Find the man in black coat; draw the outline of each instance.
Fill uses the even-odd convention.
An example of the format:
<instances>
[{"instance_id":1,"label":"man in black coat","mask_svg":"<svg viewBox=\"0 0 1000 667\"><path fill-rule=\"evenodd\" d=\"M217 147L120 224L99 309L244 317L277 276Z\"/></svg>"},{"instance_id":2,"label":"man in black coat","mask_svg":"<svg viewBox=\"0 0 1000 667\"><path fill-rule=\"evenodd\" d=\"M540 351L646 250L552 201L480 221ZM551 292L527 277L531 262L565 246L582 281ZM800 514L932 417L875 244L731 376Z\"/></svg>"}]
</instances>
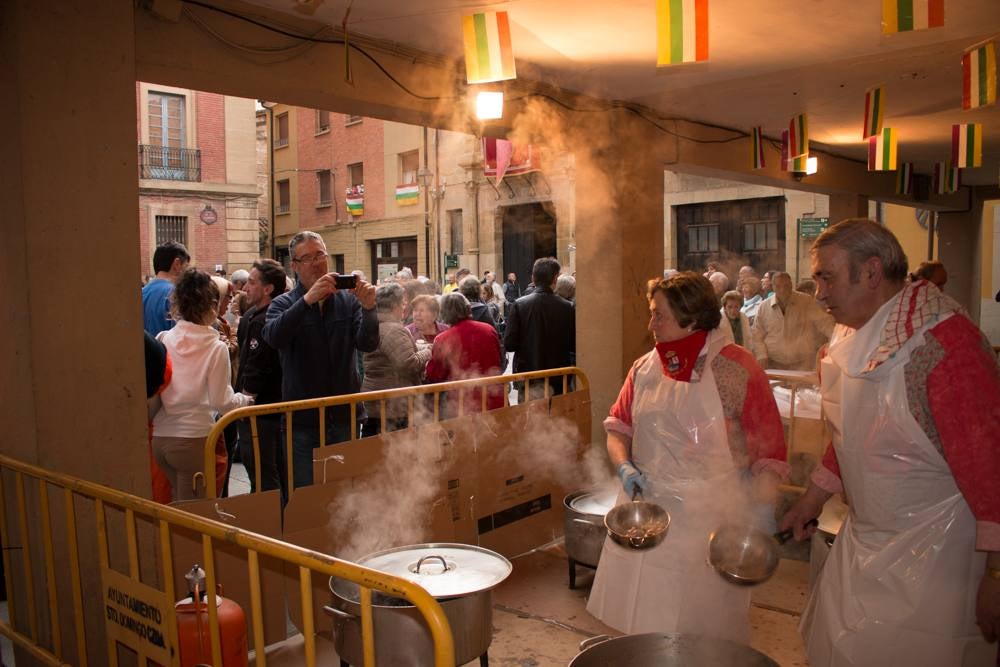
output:
<instances>
[{"instance_id":1,"label":"man in black coat","mask_svg":"<svg viewBox=\"0 0 1000 667\"><path fill-rule=\"evenodd\" d=\"M238 390L255 396L255 404L262 405L281 401L282 374L279 355L262 337L267 312L272 299L285 292L286 276L282 266L272 258L255 261L244 289L250 309L241 317L237 332L239 347L239 363L235 386ZM280 415L268 415L257 418L257 430L259 450L260 490L280 489L283 503L287 501L286 464L280 426ZM249 477L252 492L258 490L255 470L257 465L253 448L250 420L241 420L237 423L240 456Z\"/></svg>"},{"instance_id":2,"label":"man in black coat","mask_svg":"<svg viewBox=\"0 0 1000 667\"><path fill-rule=\"evenodd\" d=\"M571 303L553 292L561 267L555 258L542 258L535 261L532 271L533 292L516 300L510 308L504 342L506 350L514 353L513 369L515 373L571 366L575 363L575 309ZM549 379L551 395L560 394L562 390L562 378ZM544 390L541 383L531 383L531 399L541 397ZM518 386L519 404L525 401L523 386Z\"/></svg>"}]
</instances>

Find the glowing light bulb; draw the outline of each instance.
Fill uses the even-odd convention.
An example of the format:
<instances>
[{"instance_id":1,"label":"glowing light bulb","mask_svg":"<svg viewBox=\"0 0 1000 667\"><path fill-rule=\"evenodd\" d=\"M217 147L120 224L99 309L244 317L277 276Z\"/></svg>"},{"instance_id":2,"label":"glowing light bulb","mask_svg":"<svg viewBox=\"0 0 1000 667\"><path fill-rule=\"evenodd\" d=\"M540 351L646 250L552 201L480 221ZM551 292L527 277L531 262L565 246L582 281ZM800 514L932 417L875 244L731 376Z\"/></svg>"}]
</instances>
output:
<instances>
[{"instance_id":1,"label":"glowing light bulb","mask_svg":"<svg viewBox=\"0 0 1000 667\"><path fill-rule=\"evenodd\" d=\"M806 163L806 174L808 175L815 174L818 170L818 157L808 157Z\"/></svg>"},{"instance_id":2,"label":"glowing light bulb","mask_svg":"<svg viewBox=\"0 0 1000 667\"><path fill-rule=\"evenodd\" d=\"M476 99L476 115L479 120L493 120L502 118L503 114L503 93L494 91L478 91Z\"/></svg>"}]
</instances>

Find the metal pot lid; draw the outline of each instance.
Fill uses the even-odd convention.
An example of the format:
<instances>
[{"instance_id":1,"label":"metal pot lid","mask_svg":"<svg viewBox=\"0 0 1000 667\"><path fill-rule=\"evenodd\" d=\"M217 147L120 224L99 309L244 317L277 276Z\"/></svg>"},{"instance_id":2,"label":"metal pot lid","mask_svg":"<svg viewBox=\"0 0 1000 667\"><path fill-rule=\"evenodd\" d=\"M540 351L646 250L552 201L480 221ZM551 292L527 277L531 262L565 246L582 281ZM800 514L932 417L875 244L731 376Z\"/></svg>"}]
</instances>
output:
<instances>
[{"instance_id":1,"label":"metal pot lid","mask_svg":"<svg viewBox=\"0 0 1000 667\"><path fill-rule=\"evenodd\" d=\"M512 571L512 564L498 553L472 545L440 543L429 543L394 548L370 554L357 561L359 565L404 578L418 584L435 598L457 597L491 589L507 578Z\"/></svg>"},{"instance_id":2,"label":"metal pot lid","mask_svg":"<svg viewBox=\"0 0 1000 667\"><path fill-rule=\"evenodd\" d=\"M616 485L594 489L582 494L571 500L569 504L572 509L581 513L599 516L603 516L615 506L618 494L618 489Z\"/></svg>"}]
</instances>

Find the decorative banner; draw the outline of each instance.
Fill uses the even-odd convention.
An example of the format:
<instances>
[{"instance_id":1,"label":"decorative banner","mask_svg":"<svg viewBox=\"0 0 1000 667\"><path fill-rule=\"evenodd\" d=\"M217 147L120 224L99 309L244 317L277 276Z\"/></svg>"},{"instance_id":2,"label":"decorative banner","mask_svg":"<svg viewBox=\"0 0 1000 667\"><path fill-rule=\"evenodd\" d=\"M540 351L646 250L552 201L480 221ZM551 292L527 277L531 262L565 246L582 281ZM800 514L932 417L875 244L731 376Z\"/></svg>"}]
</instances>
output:
<instances>
[{"instance_id":1,"label":"decorative banner","mask_svg":"<svg viewBox=\"0 0 1000 667\"><path fill-rule=\"evenodd\" d=\"M933 180L933 188L936 193L942 195L957 192L961 184L960 169L953 167L950 162L937 162L934 167Z\"/></svg>"},{"instance_id":2,"label":"decorative banner","mask_svg":"<svg viewBox=\"0 0 1000 667\"><path fill-rule=\"evenodd\" d=\"M909 195L913 193L913 167L914 163L910 162L903 162L898 167L896 171L896 194Z\"/></svg>"},{"instance_id":3,"label":"decorative banner","mask_svg":"<svg viewBox=\"0 0 1000 667\"><path fill-rule=\"evenodd\" d=\"M708 0L657 0L657 67L669 66L683 63L704 61L708 60Z\"/></svg>"},{"instance_id":4,"label":"decorative banner","mask_svg":"<svg viewBox=\"0 0 1000 667\"><path fill-rule=\"evenodd\" d=\"M364 214L364 197L346 197L346 208L349 213L354 216L360 216Z\"/></svg>"},{"instance_id":5,"label":"decorative banner","mask_svg":"<svg viewBox=\"0 0 1000 667\"><path fill-rule=\"evenodd\" d=\"M509 23L507 11L468 14L462 17L467 82L471 84L492 82L516 78Z\"/></svg>"},{"instance_id":6,"label":"decorative banner","mask_svg":"<svg viewBox=\"0 0 1000 667\"><path fill-rule=\"evenodd\" d=\"M398 185L395 190L395 200L398 205L403 206L414 205L418 203L419 197L419 186L414 184L409 184L407 185Z\"/></svg>"},{"instance_id":7,"label":"decorative banner","mask_svg":"<svg viewBox=\"0 0 1000 667\"><path fill-rule=\"evenodd\" d=\"M952 163L958 168L980 167L982 163L982 125L978 123L956 124L952 126Z\"/></svg>"},{"instance_id":8,"label":"decorative banner","mask_svg":"<svg viewBox=\"0 0 1000 667\"><path fill-rule=\"evenodd\" d=\"M782 130L782 169L785 171L803 173L807 171L808 154L794 157L789 157L789 130Z\"/></svg>"},{"instance_id":9,"label":"decorative banner","mask_svg":"<svg viewBox=\"0 0 1000 667\"><path fill-rule=\"evenodd\" d=\"M789 142L788 147L789 153L789 158L793 158L809 154L809 148L808 129L807 114L803 113L793 117L789 124Z\"/></svg>"},{"instance_id":10,"label":"decorative banner","mask_svg":"<svg viewBox=\"0 0 1000 667\"><path fill-rule=\"evenodd\" d=\"M882 0L882 34L889 34L939 27L944 26L944 0Z\"/></svg>"},{"instance_id":11,"label":"decorative banner","mask_svg":"<svg viewBox=\"0 0 1000 667\"><path fill-rule=\"evenodd\" d=\"M760 126L752 128L750 140L751 152L751 168L755 170L765 168L765 163L763 143L762 129Z\"/></svg>"},{"instance_id":12,"label":"decorative banner","mask_svg":"<svg viewBox=\"0 0 1000 667\"><path fill-rule=\"evenodd\" d=\"M963 75L963 110L992 105L996 102L997 84L997 74L995 48L993 41L965 51L962 59Z\"/></svg>"},{"instance_id":13,"label":"decorative banner","mask_svg":"<svg viewBox=\"0 0 1000 667\"><path fill-rule=\"evenodd\" d=\"M864 125L862 135L863 140L878 135L882 132L883 126L883 122L885 94L885 86L878 86L869 89L866 93L865 102L865 108Z\"/></svg>"},{"instance_id":14,"label":"decorative banner","mask_svg":"<svg viewBox=\"0 0 1000 667\"><path fill-rule=\"evenodd\" d=\"M890 171L896 169L898 136L896 131L891 128L884 128L880 134L869 138L868 165L868 171Z\"/></svg>"},{"instance_id":15,"label":"decorative banner","mask_svg":"<svg viewBox=\"0 0 1000 667\"><path fill-rule=\"evenodd\" d=\"M533 163L532 147L529 143L525 145L510 143L510 156L507 160L500 145L501 140L489 137L482 138L484 162L484 175L501 178L506 175L515 175L537 170ZM506 161L506 168L501 171L502 163Z\"/></svg>"}]
</instances>

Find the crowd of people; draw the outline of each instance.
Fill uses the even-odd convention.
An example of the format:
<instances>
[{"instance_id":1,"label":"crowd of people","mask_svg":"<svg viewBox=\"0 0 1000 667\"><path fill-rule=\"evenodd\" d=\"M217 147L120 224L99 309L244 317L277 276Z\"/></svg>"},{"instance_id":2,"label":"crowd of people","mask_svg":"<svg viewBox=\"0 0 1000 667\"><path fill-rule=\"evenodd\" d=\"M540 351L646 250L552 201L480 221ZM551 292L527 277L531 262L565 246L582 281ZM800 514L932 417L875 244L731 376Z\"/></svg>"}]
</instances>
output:
<instances>
[{"instance_id":1,"label":"crowd of people","mask_svg":"<svg viewBox=\"0 0 1000 667\"><path fill-rule=\"evenodd\" d=\"M262 258L228 278L189 266L191 257L183 245L171 241L156 248L153 259L154 276L142 289L147 351L147 393L150 400L151 442L155 498L163 502L201 497L203 490L194 485L195 473L203 472L205 440L218 417L237 407L393 389L421 384L501 375L509 365L509 352L516 372L562 367L575 362L575 278L563 274L555 258L540 258L533 265L531 285L522 291L513 272L502 285L489 270L480 278L460 268L443 287L407 268L373 286L359 270L346 277L331 271L324 238L309 230L295 235L288 244L294 282L277 261ZM237 455L247 469L252 490L267 490L278 489L286 502L289 468L294 488L313 483L314 448L408 427L408 399L365 402L358 408L355 431L349 405L326 407L322 420L318 409L295 411L287 424L284 416L262 416L256 419L256 450L250 420L237 420L227 428L216 447L217 486L225 497L231 466ZM489 387L486 409L503 406L503 384ZM478 391L467 392L463 412L479 411L483 403ZM444 396L444 414L458 413L457 397ZM292 461L285 461L285 432L291 428ZM552 384L552 393L562 392L562 382Z\"/></svg>"}]
</instances>

